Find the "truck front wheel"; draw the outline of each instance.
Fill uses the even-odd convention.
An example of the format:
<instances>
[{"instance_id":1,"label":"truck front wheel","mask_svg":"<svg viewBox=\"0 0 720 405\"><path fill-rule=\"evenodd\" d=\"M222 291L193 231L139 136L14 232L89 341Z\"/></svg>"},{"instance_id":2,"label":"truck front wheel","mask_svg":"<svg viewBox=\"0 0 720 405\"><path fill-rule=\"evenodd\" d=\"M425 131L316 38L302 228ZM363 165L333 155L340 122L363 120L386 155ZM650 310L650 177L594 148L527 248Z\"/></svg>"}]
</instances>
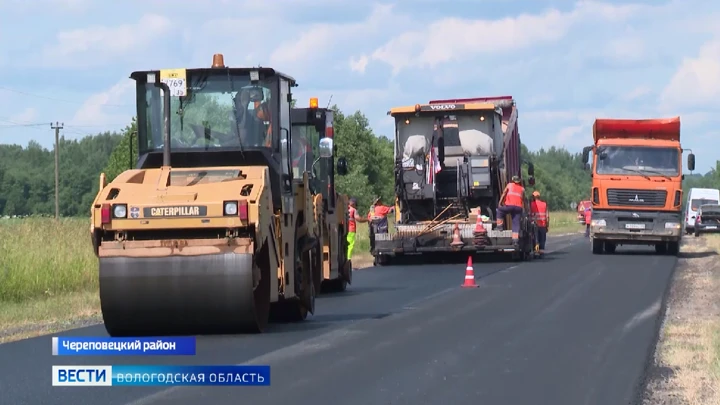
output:
<instances>
[{"instance_id":1,"label":"truck front wheel","mask_svg":"<svg viewBox=\"0 0 720 405\"><path fill-rule=\"evenodd\" d=\"M602 254L604 249L604 242L600 240L594 239L592 239L591 243L592 249L592 253L595 254Z\"/></svg>"}]
</instances>

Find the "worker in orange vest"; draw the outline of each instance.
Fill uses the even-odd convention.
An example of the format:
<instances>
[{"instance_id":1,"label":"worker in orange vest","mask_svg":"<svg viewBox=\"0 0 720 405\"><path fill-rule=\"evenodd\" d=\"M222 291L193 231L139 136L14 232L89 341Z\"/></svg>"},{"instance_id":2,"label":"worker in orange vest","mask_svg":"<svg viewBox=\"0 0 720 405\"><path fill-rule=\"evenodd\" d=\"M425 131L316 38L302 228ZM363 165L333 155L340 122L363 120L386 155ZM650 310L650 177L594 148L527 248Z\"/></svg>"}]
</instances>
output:
<instances>
[{"instance_id":1,"label":"worker in orange vest","mask_svg":"<svg viewBox=\"0 0 720 405\"><path fill-rule=\"evenodd\" d=\"M513 244L517 246L519 242L520 219L523 212L524 203L525 199L524 194L524 188L519 177L516 175L512 177L512 182L507 185L500 198L500 202L496 212L496 224L498 230L504 230L504 217L510 213L512 221L512 238Z\"/></svg>"},{"instance_id":2,"label":"worker in orange vest","mask_svg":"<svg viewBox=\"0 0 720 405\"><path fill-rule=\"evenodd\" d=\"M240 139L243 145L272 147L272 130L269 101L265 99L262 88L258 87L253 87L249 88L244 88L239 91L234 100L234 118L238 125ZM266 122L270 124L264 132L262 128ZM259 132L248 131L255 126ZM252 114L249 105L252 102L253 104ZM233 132L237 131L233 125Z\"/></svg>"},{"instance_id":3,"label":"worker in orange vest","mask_svg":"<svg viewBox=\"0 0 720 405\"><path fill-rule=\"evenodd\" d=\"M547 203L541 200L539 191L532 192L533 200L530 205L531 213L531 218L534 222L536 226L536 237L538 252L541 256L544 252L547 235L549 228L549 212L547 207Z\"/></svg>"},{"instance_id":4,"label":"worker in orange vest","mask_svg":"<svg viewBox=\"0 0 720 405\"><path fill-rule=\"evenodd\" d=\"M584 218L586 226L585 237L589 237L590 235L590 227L591 223L592 213L591 207L586 207L585 211L584 212Z\"/></svg>"},{"instance_id":5,"label":"worker in orange vest","mask_svg":"<svg viewBox=\"0 0 720 405\"><path fill-rule=\"evenodd\" d=\"M367 218L370 223L369 230L371 253L374 248L375 234L379 234L388 233L388 222L387 215L395 211L395 207L383 205L381 197L377 197L370 208Z\"/></svg>"},{"instance_id":6,"label":"worker in orange vest","mask_svg":"<svg viewBox=\"0 0 720 405\"><path fill-rule=\"evenodd\" d=\"M357 222L367 222L367 220L358 214L357 207L357 202L356 198L352 198L349 200L348 213L348 229L347 240L348 244L347 257L348 260L352 259L352 255L355 243L356 238Z\"/></svg>"}]
</instances>

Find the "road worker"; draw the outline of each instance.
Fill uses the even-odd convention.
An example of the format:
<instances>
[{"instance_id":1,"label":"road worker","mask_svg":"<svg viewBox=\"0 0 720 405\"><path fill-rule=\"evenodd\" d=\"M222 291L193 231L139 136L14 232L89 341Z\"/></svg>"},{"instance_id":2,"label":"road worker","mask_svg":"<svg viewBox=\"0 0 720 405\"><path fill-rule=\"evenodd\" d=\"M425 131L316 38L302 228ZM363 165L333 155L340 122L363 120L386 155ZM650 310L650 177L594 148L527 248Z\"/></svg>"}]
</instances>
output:
<instances>
[{"instance_id":1,"label":"road worker","mask_svg":"<svg viewBox=\"0 0 720 405\"><path fill-rule=\"evenodd\" d=\"M513 245L518 246L519 242L520 219L523 212L524 200L524 189L520 177L516 175L512 177L512 182L507 185L500 198L500 203L496 211L496 220L497 230L504 231L504 220L506 215L510 214L512 221L512 237Z\"/></svg>"},{"instance_id":2,"label":"road worker","mask_svg":"<svg viewBox=\"0 0 720 405\"><path fill-rule=\"evenodd\" d=\"M532 218L536 226L536 238L537 244L536 248L538 253L542 256L544 252L547 235L549 228L549 213L546 202L541 200L539 191L532 192L533 200L530 205Z\"/></svg>"},{"instance_id":3,"label":"road worker","mask_svg":"<svg viewBox=\"0 0 720 405\"><path fill-rule=\"evenodd\" d=\"M370 247L371 253L374 249L375 234L380 233L388 233L388 224L387 215L392 212L394 212L395 207L383 205L381 197L377 197L371 206L367 217L370 223L369 229L370 243Z\"/></svg>"},{"instance_id":4,"label":"road worker","mask_svg":"<svg viewBox=\"0 0 720 405\"><path fill-rule=\"evenodd\" d=\"M234 99L234 116L239 128L239 136L243 145L272 147L272 128L269 124L266 130L264 127L266 122L271 123L270 114L269 100L265 100L263 89L260 87L252 87L250 88L243 88ZM250 102L253 104L252 114L249 106ZM233 127L232 131L237 131Z\"/></svg>"},{"instance_id":5,"label":"road worker","mask_svg":"<svg viewBox=\"0 0 720 405\"><path fill-rule=\"evenodd\" d=\"M292 165L294 178L302 178L302 174L305 172L311 172L312 161L310 157L312 153L312 149L305 135L304 131L298 131L297 133L293 132L292 143Z\"/></svg>"},{"instance_id":6,"label":"road worker","mask_svg":"<svg viewBox=\"0 0 720 405\"><path fill-rule=\"evenodd\" d=\"M584 214L585 226L586 224L585 236L586 238L590 236L590 229L592 214L592 210L589 206L585 208Z\"/></svg>"},{"instance_id":7,"label":"road worker","mask_svg":"<svg viewBox=\"0 0 720 405\"><path fill-rule=\"evenodd\" d=\"M357 209L357 202L356 198L352 198L349 200L348 215L348 229L347 240L348 244L347 257L348 260L352 259L352 255L356 238L357 222L367 222L367 219L359 215Z\"/></svg>"}]
</instances>

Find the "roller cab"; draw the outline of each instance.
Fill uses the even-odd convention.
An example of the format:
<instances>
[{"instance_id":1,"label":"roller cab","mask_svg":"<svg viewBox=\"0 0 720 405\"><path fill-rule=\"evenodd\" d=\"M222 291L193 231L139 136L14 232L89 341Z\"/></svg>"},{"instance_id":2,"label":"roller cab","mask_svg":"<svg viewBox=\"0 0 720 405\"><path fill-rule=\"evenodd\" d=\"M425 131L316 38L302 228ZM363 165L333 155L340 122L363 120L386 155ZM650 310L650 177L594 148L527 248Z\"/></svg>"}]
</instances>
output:
<instances>
[{"instance_id":1,"label":"roller cab","mask_svg":"<svg viewBox=\"0 0 720 405\"><path fill-rule=\"evenodd\" d=\"M135 72L130 76L136 82L138 131L136 139L140 159L129 169L109 182L101 175L99 192L91 209L91 239L99 261L101 306L106 329L112 336L263 332L269 320L300 321L313 311L323 274L324 252L316 206L323 201L314 191L316 179L312 171L312 148L307 146L309 141L293 123L291 87L298 86L293 78L269 68L233 68L225 66L223 55L214 55L212 67ZM336 250L344 246L331 244L327 260L338 270L346 263ZM304 123L318 127L326 125L315 120Z\"/></svg>"}]
</instances>

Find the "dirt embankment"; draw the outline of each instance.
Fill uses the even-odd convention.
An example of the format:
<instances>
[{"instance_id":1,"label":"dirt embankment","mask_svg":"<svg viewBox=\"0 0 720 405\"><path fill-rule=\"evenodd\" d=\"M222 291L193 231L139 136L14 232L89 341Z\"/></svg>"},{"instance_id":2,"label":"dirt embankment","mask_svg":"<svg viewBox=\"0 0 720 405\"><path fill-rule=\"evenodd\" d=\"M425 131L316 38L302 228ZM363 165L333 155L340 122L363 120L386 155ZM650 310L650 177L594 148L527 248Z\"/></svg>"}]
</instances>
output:
<instances>
[{"instance_id":1,"label":"dirt embankment","mask_svg":"<svg viewBox=\"0 0 720 405\"><path fill-rule=\"evenodd\" d=\"M720 405L720 254L720 236L712 235L697 238L690 236L685 238L668 300L664 321L661 329L654 359L654 365L650 368L643 405Z\"/></svg>"}]
</instances>

